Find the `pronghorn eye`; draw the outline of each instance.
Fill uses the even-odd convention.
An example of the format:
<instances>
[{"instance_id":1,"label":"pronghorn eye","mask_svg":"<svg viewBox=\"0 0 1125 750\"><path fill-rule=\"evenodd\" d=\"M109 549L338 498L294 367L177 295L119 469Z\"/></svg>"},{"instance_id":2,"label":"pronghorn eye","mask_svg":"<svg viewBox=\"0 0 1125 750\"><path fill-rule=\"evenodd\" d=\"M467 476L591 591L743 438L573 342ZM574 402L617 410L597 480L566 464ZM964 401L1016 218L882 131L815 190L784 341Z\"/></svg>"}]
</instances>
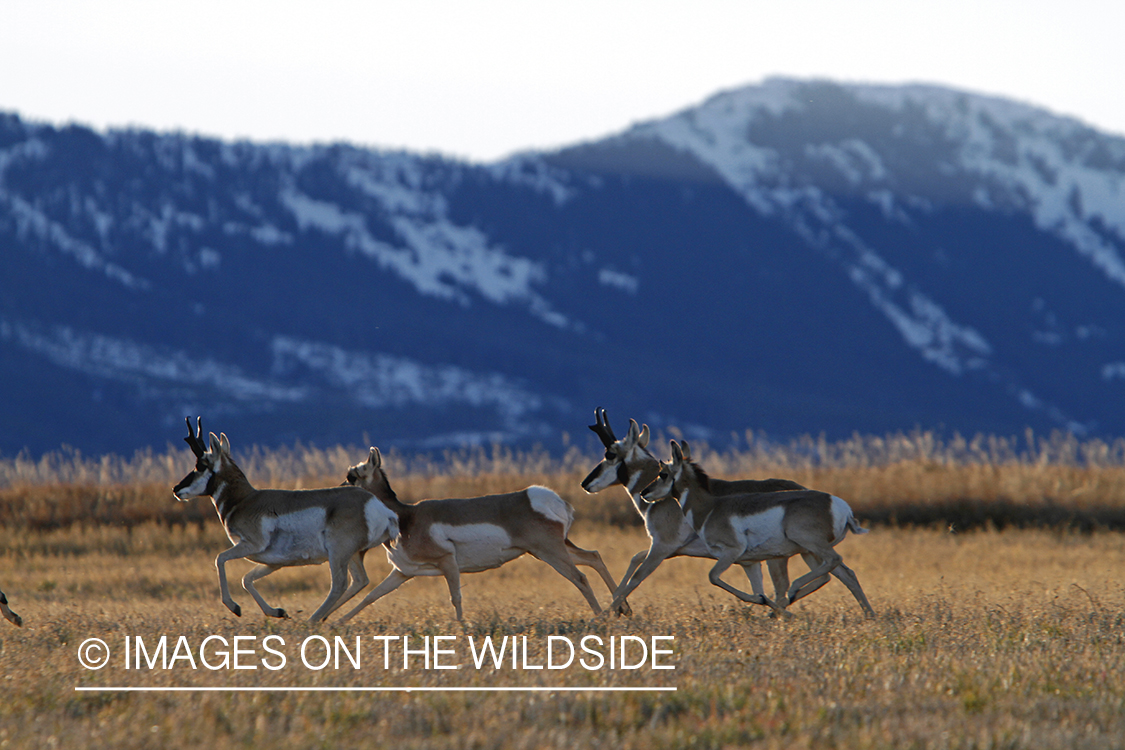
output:
<instances>
[{"instance_id":1,"label":"pronghorn eye","mask_svg":"<svg viewBox=\"0 0 1125 750\"><path fill-rule=\"evenodd\" d=\"M617 459L617 454L611 450L607 450L605 454L606 460L613 461Z\"/></svg>"}]
</instances>

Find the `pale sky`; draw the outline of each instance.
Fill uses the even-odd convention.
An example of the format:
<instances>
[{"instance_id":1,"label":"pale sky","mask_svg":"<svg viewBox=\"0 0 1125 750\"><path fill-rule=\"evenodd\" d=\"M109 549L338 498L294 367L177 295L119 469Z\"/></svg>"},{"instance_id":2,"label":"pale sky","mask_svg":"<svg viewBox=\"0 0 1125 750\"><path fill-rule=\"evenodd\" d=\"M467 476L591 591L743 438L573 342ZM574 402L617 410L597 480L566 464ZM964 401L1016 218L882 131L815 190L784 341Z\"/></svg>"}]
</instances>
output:
<instances>
[{"instance_id":1,"label":"pale sky","mask_svg":"<svg viewBox=\"0 0 1125 750\"><path fill-rule=\"evenodd\" d=\"M461 0L320 0L311 3L288 0L0 0L0 109L33 120L107 127L135 126L219 137L304 143L337 141L488 160L526 149L552 147L594 139L698 103L714 93L778 75L866 83L933 83L1012 98L1076 117L1102 130L1125 135L1125 3L1120 0L597 0Z\"/></svg>"}]
</instances>

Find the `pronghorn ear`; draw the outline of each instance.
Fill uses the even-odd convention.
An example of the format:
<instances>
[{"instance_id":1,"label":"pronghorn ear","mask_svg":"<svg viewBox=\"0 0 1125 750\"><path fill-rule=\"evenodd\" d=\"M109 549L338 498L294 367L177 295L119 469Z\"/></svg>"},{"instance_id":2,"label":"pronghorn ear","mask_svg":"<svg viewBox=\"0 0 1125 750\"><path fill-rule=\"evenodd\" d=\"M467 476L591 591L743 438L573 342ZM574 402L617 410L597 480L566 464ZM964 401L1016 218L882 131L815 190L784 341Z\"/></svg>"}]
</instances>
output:
<instances>
[{"instance_id":1,"label":"pronghorn ear","mask_svg":"<svg viewBox=\"0 0 1125 750\"><path fill-rule=\"evenodd\" d=\"M214 433L209 431L208 452L216 455L220 449L220 438Z\"/></svg>"},{"instance_id":2,"label":"pronghorn ear","mask_svg":"<svg viewBox=\"0 0 1125 750\"><path fill-rule=\"evenodd\" d=\"M377 447L371 447L368 462L375 468L381 468L381 454Z\"/></svg>"},{"instance_id":3,"label":"pronghorn ear","mask_svg":"<svg viewBox=\"0 0 1125 750\"><path fill-rule=\"evenodd\" d=\"M672 457L674 463L683 463L684 457L679 444L675 440L671 440L670 442Z\"/></svg>"},{"instance_id":4,"label":"pronghorn ear","mask_svg":"<svg viewBox=\"0 0 1125 750\"><path fill-rule=\"evenodd\" d=\"M692 461L691 451L690 447L687 441L684 441L680 443L682 451L683 459L686 461Z\"/></svg>"},{"instance_id":5,"label":"pronghorn ear","mask_svg":"<svg viewBox=\"0 0 1125 750\"><path fill-rule=\"evenodd\" d=\"M630 419L630 424L629 431L626 438L632 441L636 441L639 437L640 433L640 428L635 419Z\"/></svg>"},{"instance_id":6,"label":"pronghorn ear","mask_svg":"<svg viewBox=\"0 0 1125 750\"><path fill-rule=\"evenodd\" d=\"M650 440L650 432L649 427L646 423L643 427L638 440L638 445L642 448L646 448Z\"/></svg>"},{"instance_id":7,"label":"pronghorn ear","mask_svg":"<svg viewBox=\"0 0 1125 750\"><path fill-rule=\"evenodd\" d=\"M231 453L230 443L225 433L220 433L219 441L219 445L220 449L224 455L229 457Z\"/></svg>"}]
</instances>

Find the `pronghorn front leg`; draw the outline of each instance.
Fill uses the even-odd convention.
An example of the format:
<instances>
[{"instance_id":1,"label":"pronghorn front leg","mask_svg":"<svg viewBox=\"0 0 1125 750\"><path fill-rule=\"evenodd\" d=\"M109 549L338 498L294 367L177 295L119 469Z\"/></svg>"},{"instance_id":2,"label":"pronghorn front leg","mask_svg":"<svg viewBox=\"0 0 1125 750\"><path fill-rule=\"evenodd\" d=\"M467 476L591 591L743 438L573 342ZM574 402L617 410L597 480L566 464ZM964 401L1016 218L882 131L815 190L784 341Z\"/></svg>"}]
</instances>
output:
<instances>
[{"instance_id":1,"label":"pronghorn front leg","mask_svg":"<svg viewBox=\"0 0 1125 750\"><path fill-rule=\"evenodd\" d=\"M8 600L2 591L0 591L0 612L3 616L5 618L17 626L22 626L22 618L11 610L8 606Z\"/></svg>"},{"instance_id":2,"label":"pronghorn front leg","mask_svg":"<svg viewBox=\"0 0 1125 750\"><path fill-rule=\"evenodd\" d=\"M333 556L330 549L329 565L332 580L330 591L321 605L308 619L308 623L315 623L325 619L338 602L348 585L348 570L353 555L341 556Z\"/></svg>"},{"instance_id":3,"label":"pronghorn front leg","mask_svg":"<svg viewBox=\"0 0 1125 750\"><path fill-rule=\"evenodd\" d=\"M254 582L271 574L282 566L259 564L243 577L242 584L245 590L250 593L266 616L280 618L288 618L286 611L281 608L274 608L267 603L254 586Z\"/></svg>"},{"instance_id":4,"label":"pronghorn front leg","mask_svg":"<svg viewBox=\"0 0 1125 750\"><path fill-rule=\"evenodd\" d=\"M218 573L222 603L236 616L241 616L241 607L233 599L229 591L225 568L225 564L231 560L244 558L261 550L258 546L243 540L232 547L220 553L216 559L216 566Z\"/></svg>"},{"instance_id":5,"label":"pronghorn front leg","mask_svg":"<svg viewBox=\"0 0 1125 750\"><path fill-rule=\"evenodd\" d=\"M462 602L460 582L460 569L454 554L449 554L439 559L436 563L446 580L449 589L451 602L454 606L457 620L463 622Z\"/></svg>"},{"instance_id":6,"label":"pronghorn front leg","mask_svg":"<svg viewBox=\"0 0 1125 750\"><path fill-rule=\"evenodd\" d=\"M666 559L678 550L679 546L654 542L649 549L634 556L624 578L618 587L613 600L609 606L608 611L613 611Z\"/></svg>"},{"instance_id":7,"label":"pronghorn front leg","mask_svg":"<svg viewBox=\"0 0 1125 750\"><path fill-rule=\"evenodd\" d=\"M364 560L367 550L360 550L349 562L348 568L351 578L351 583L349 587L329 611L326 616L330 615L345 604L370 582L364 566Z\"/></svg>"},{"instance_id":8,"label":"pronghorn front leg","mask_svg":"<svg viewBox=\"0 0 1125 750\"><path fill-rule=\"evenodd\" d=\"M378 599L394 591L412 577L405 575L397 569L392 569L388 576L355 607L338 621L341 625L351 619L360 611Z\"/></svg>"},{"instance_id":9,"label":"pronghorn front leg","mask_svg":"<svg viewBox=\"0 0 1125 750\"><path fill-rule=\"evenodd\" d=\"M761 593L748 594L721 580L721 574L734 564L738 556L738 551L732 550L726 550L721 555L709 573L709 579L712 584L727 591L744 602L768 606L778 613L784 612L780 607ZM760 569L758 575L758 585L761 586Z\"/></svg>"},{"instance_id":10,"label":"pronghorn front leg","mask_svg":"<svg viewBox=\"0 0 1125 750\"><path fill-rule=\"evenodd\" d=\"M769 574L774 588L775 600L780 606L785 606L784 599L787 593L789 587L788 558L783 558L769 559L766 563Z\"/></svg>"}]
</instances>

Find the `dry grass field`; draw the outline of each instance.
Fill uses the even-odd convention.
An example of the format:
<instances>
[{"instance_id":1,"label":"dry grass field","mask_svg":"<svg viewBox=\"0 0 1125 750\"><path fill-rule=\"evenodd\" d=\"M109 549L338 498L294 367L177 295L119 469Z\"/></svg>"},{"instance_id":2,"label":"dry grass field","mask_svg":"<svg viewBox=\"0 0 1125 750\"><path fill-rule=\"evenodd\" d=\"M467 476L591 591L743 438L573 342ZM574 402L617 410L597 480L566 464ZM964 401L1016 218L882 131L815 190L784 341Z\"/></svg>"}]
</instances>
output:
<instances>
[{"instance_id":1,"label":"dry grass field","mask_svg":"<svg viewBox=\"0 0 1125 750\"><path fill-rule=\"evenodd\" d=\"M633 618L594 619L576 589L544 565L526 557L497 570L463 577L466 623L456 623L442 580L413 580L345 625L303 623L328 590L325 567L282 570L259 585L266 598L295 615L294 620L267 620L236 583L248 564L227 566L244 616L236 619L220 604L213 562L226 540L205 503L175 504L168 487L193 464L176 450L167 455L100 461L57 461L70 478L57 484L12 461L0 468L0 585L26 623L20 630L0 620L0 747L226 748L413 747L421 748L724 747L1125 748L1125 535L1093 525L1093 532L988 523L963 532L944 522L911 527L882 520L866 536L850 537L838 548L860 579L879 616L869 622L843 586L834 581L777 620L709 585L703 560L670 560L632 596ZM710 457L715 474L784 475L845 496L859 510L906 499L917 505L958 497L1048 510L1120 509L1121 460L1032 455L943 460L927 457L799 462L791 455L773 465L738 455ZM579 508L573 540L600 551L616 577L646 541L620 488L590 498L575 489L590 460L464 455L446 469L416 463L396 484L404 498L476 494L541 482L557 488ZM547 644L578 643L586 636L635 644L661 635L673 653L634 669L608 668L608 648L600 668L526 669L547 663ZM259 486L339 481L332 467L359 460L363 454L340 451L246 455L247 474ZM676 688L665 692L497 691L85 692L74 688L125 687L405 688ZM518 665L474 665L470 646L487 637L528 643ZM403 669L402 637L414 648L441 636L443 669L426 668L421 652ZM113 654L101 670L82 668L78 648L89 638L102 638ZM347 659L320 668L325 642L361 647L360 667ZM125 669L124 646L140 638L154 664ZM389 568L378 550L368 556L367 569L377 581ZM167 636L167 669L154 654L161 636ZM385 668L382 638L390 636L390 668ZM592 579L599 600L608 601L606 589ZM222 659L240 647L239 665Z\"/></svg>"}]
</instances>

